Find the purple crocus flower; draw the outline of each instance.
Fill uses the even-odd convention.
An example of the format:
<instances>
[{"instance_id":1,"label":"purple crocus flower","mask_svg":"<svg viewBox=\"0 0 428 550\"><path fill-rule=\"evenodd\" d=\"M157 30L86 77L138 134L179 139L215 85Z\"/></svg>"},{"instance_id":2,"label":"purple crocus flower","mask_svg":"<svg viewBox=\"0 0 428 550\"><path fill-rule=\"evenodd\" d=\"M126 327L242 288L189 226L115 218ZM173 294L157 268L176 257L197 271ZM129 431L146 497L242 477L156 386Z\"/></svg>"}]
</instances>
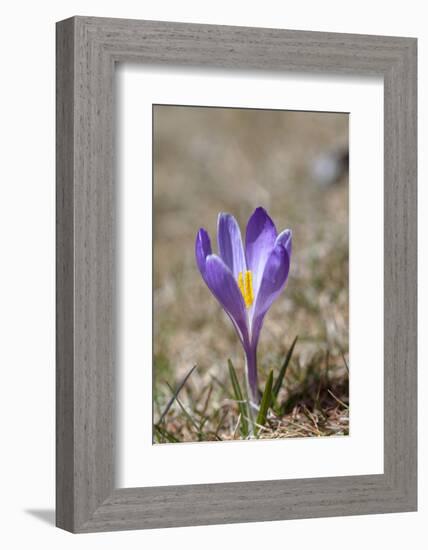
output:
<instances>
[{"instance_id":1,"label":"purple crocus flower","mask_svg":"<svg viewBox=\"0 0 428 550\"><path fill-rule=\"evenodd\" d=\"M278 235L273 221L262 207L258 207L250 217L246 227L245 249L242 241L240 229L235 218L231 214L220 213L218 217L217 235L219 255L213 254L209 235L205 229L201 228L196 236L195 251L197 265L206 284L231 319L245 351L248 383L252 398L255 403L259 402L257 375L257 346L264 318L268 310L285 285L289 272L292 242L292 230L286 229Z\"/></svg>"}]
</instances>

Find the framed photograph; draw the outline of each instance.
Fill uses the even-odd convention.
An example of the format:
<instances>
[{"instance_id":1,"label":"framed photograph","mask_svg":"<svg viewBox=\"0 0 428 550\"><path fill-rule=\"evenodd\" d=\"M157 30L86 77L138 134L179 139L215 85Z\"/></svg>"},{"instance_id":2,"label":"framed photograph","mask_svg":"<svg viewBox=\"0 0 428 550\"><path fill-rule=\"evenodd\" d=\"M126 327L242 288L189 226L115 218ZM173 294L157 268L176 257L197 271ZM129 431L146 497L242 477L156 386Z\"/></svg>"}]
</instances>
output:
<instances>
[{"instance_id":1,"label":"framed photograph","mask_svg":"<svg viewBox=\"0 0 428 550\"><path fill-rule=\"evenodd\" d=\"M416 39L407 38L80 17L57 23L57 523L71 533L412 511L417 508L416 189L417 164Z\"/></svg>"}]
</instances>

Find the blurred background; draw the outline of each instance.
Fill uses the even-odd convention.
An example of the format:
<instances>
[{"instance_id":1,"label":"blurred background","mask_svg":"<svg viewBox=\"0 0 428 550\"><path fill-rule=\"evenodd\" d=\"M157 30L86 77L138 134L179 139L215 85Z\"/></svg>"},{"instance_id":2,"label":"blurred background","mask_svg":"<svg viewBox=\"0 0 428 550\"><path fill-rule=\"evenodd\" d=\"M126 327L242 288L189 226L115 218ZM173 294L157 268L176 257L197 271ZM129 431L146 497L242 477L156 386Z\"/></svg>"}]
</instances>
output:
<instances>
[{"instance_id":1,"label":"blurred background","mask_svg":"<svg viewBox=\"0 0 428 550\"><path fill-rule=\"evenodd\" d=\"M180 403L174 403L164 421L167 428L180 441L234 438L234 410L228 394L229 381L226 361L230 357L244 382L243 351L231 323L202 280L193 258L196 232L203 226L209 231L215 253L217 214L222 211L232 213L237 219L244 235L247 220L257 206L264 206L280 231L286 228L293 229L293 252L289 279L286 288L266 316L258 350L259 377L262 387L270 369L279 370L293 339L298 338L282 392L283 414L265 437L286 437L320 435L345 435L348 431L348 114L170 106L153 106L154 159L154 423L160 418L173 390L194 364L198 365L180 393ZM206 418L202 433L197 434L190 424L203 413Z\"/></svg>"}]
</instances>

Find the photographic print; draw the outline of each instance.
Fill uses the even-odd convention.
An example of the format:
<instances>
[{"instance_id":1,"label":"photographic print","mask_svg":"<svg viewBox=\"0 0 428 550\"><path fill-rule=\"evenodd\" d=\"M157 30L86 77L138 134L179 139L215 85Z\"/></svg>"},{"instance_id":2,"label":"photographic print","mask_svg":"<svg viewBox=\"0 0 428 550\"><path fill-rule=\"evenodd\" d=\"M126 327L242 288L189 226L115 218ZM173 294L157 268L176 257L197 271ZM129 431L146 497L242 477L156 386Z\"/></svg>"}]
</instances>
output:
<instances>
[{"instance_id":1,"label":"photographic print","mask_svg":"<svg viewBox=\"0 0 428 550\"><path fill-rule=\"evenodd\" d=\"M153 439L154 443L207 442L240 440L340 436L349 435L349 380L348 187L349 173L348 113L341 113L169 105L153 105L153 113Z\"/></svg>"}]
</instances>

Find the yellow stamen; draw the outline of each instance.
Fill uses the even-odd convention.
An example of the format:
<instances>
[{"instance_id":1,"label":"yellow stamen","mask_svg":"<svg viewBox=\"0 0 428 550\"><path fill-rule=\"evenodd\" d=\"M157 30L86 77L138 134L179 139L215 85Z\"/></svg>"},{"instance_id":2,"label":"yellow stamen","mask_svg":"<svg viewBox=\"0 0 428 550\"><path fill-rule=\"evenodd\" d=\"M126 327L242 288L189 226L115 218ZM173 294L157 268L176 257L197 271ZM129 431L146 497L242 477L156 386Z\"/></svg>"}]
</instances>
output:
<instances>
[{"instance_id":1,"label":"yellow stamen","mask_svg":"<svg viewBox=\"0 0 428 550\"><path fill-rule=\"evenodd\" d=\"M248 308L252 305L254 298L252 280L252 272L250 271L246 271L245 278L245 293L246 291L245 301Z\"/></svg>"},{"instance_id":2,"label":"yellow stamen","mask_svg":"<svg viewBox=\"0 0 428 550\"><path fill-rule=\"evenodd\" d=\"M247 308L251 307L254 300L253 286L252 281L252 272L248 270L245 273L245 279L242 271L238 275L238 285L244 299Z\"/></svg>"}]
</instances>

